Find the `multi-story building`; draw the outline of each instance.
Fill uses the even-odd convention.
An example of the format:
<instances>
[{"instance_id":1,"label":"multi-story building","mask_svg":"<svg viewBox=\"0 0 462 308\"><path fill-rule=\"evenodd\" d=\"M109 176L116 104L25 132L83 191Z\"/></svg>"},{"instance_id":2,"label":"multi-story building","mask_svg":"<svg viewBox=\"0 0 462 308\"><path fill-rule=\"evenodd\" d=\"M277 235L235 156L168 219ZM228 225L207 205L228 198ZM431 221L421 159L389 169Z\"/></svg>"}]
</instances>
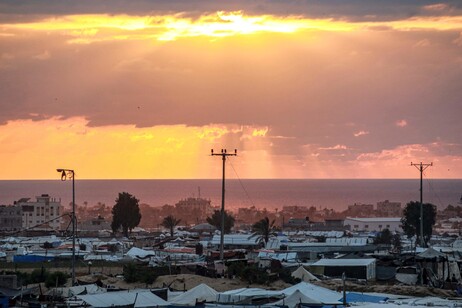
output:
<instances>
[{"instance_id":1,"label":"multi-story building","mask_svg":"<svg viewBox=\"0 0 462 308\"><path fill-rule=\"evenodd\" d=\"M306 230L310 229L310 224L309 217L304 217L306 218L290 218L287 223L284 223L283 226L284 229L301 230Z\"/></svg>"},{"instance_id":2,"label":"multi-story building","mask_svg":"<svg viewBox=\"0 0 462 308\"><path fill-rule=\"evenodd\" d=\"M1 205L0 208L0 231L20 231L22 227L22 210L20 206L16 206L16 205L11 206Z\"/></svg>"},{"instance_id":3,"label":"multi-story building","mask_svg":"<svg viewBox=\"0 0 462 308\"><path fill-rule=\"evenodd\" d=\"M347 217L344 222L345 227L349 226L350 230L355 231L367 231L365 232L374 231L381 231L387 229L393 232L403 232L402 228L401 219L400 217L384 217L362 218L355 218Z\"/></svg>"},{"instance_id":4,"label":"multi-story building","mask_svg":"<svg viewBox=\"0 0 462 308\"><path fill-rule=\"evenodd\" d=\"M376 211L378 216L387 217L398 217L402 216L401 202L391 202L388 200L386 200L381 202L377 202L377 207Z\"/></svg>"},{"instance_id":5,"label":"multi-story building","mask_svg":"<svg viewBox=\"0 0 462 308\"><path fill-rule=\"evenodd\" d=\"M372 216L374 212L374 208L373 204L366 204L356 203L352 205L348 205L348 208L346 213L348 216L361 217L368 217Z\"/></svg>"},{"instance_id":6,"label":"multi-story building","mask_svg":"<svg viewBox=\"0 0 462 308\"><path fill-rule=\"evenodd\" d=\"M211 204L211 200L205 199L200 197L196 198L190 196L189 198L181 200L175 204L175 210L179 218L185 223L189 222L190 223L196 224L205 220L207 217L212 215L213 211Z\"/></svg>"},{"instance_id":7,"label":"multi-story building","mask_svg":"<svg viewBox=\"0 0 462 308\"><path fill-rule=\"evenodd\" d=\"M63 207L61 204L61 199L52 198L47 194L42 194L41 196L37 196L35 201L29 201L31 198L23 198L14 203L22 209L22 226L24 229L43 230L59 230L62 219L59 215L63 215Z\"/></svg>"}]
</instances>

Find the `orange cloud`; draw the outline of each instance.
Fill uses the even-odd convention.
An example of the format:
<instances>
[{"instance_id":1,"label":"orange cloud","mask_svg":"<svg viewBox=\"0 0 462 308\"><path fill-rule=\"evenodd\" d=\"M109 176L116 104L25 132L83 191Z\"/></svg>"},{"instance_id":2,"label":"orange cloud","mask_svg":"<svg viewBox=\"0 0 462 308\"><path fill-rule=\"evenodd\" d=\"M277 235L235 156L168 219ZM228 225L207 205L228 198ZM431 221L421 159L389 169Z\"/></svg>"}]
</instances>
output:
<instances>
[{"instance_id":1,"label":"orange cloud","mask_svg":"<svg viewBox=\"0 0 462 308\"><path fill-rule=\"evenodd\" d=\"M260 160L258 164L248 163L249 159L271 155L264 149L257 149L251 140L241 143L228 142L229 136L235 134L239 136L248 132L256 132L256 137L264 137L264 129L247 127L238 132L232 126L216 125L197 127L189 127L182 125L161 126L138 128L133 125L118 125L99 127L89 127L87 119L77 118L61 119L57 117L39 121L25 120L11 121L0 127L0 141L7 150L0 152L0 160L8 163L2 168L1 179L55 178L55 168L74 168L80 178L94 179L101 178L121 179L128 178L212 178L221 174L219 165L207 160L211 149L216 145L220 148L239 149L239 158L236 163L243 167L242 174L255 174L255 177L273 177L270 173L270 158Z\"/></svg>"}]
</instances>

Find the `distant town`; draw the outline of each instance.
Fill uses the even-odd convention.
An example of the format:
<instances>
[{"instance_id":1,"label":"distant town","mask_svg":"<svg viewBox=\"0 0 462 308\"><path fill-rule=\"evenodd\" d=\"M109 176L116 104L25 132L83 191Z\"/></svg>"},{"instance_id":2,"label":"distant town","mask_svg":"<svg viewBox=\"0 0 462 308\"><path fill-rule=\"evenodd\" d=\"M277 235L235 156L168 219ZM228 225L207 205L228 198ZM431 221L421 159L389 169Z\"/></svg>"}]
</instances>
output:
<instances>
[{"instance_id":1,"label":"distant town","mask_svg":"<svg viewBox=\"0 0 462 308\"><path fill-rule=\"evenodd\" d=\"M386 200L371 204L356 203L347 206L347 209L338 212L332 209L301 206L283 206L272 211L265 208L250 207L240 208L230 211L235 220L234 230L249 230L254 223L266 217L277 227L281 230L297 230L339 231L343 230L358 231L380 231L385 229L402 232L400 220L402 216L404 205L399 202ZM21 198L12 205L0 205L0 232L6 234L13 233L37 234L62 231L68 229L71 223L70 216L72 209L71 205L67 206L61 204L61 200L47 194L43 194L34 198ZM210 199L198 197L189 197L178 201L175 205L166 204L162 206L156 207L141 203L139 207L142 216L141 221L136 231L162 231L162 222L164 218L170 215L180 220L178 228L188 229L202 223L216 211L220 210L220 206L213 206ZM112 206L103 203L91 204L76 204L77 231L83 235L101 235L111 231ZM462 224L462 205L449 205L445 208L437 211L437 220L433 230L437 234L459 235Z\"/></svg>"}]
</instances>

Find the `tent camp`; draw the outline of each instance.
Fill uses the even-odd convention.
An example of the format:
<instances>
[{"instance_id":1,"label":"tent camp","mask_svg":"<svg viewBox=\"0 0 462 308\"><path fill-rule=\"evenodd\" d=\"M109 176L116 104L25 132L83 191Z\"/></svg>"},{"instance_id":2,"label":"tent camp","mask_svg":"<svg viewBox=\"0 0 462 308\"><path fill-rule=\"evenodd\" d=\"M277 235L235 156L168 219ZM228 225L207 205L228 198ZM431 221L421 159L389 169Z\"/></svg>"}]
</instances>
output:
<instances>
[{"instance_id":1,"label":"tent camp","mask_svg":"<svg viewBox=\"0 0 462 308\"><path fill-rule=\"evenodd\" d=\"M172 304L179 305L195 306L197 303L208 302L215 302L217 297L218 292L205 284L201 284L176 297L170 301Z\"/></svg>"},{"instance_id":2,"label":"tent camp","mask_svg":"<svg viewBox=\"0 0 462 308\"><path fill-rule=\"evenodd\" d=\"M250 304L267 300L267 302L271 302L271 306L273 306L274 302L281 303L284 298L284 302L293 301L299 303L302 299L302 303L320 305L340 305L343 303L338 299L342 298L342 294L307 282L301 282L283 290L273 291L255 288L244 288L220 293L217 297L217 302L231 304ZM295 307L290 305L289 305L289 307Z\"/></svg>"},{"instance_id":3,"label":"tent camp","mask_svg":"<svg viewBox=\"0 0 462 308\"><path fill-rule=\"evenodd\" d=\"M314 281L318 281L320 280L308 271L302 266L301 266L291 274L292 277L300 279L301 281L308 282Z\"/></svg>"},{"instance_id":4,"label":"tent camp","mask_svg":"<svg viewBox=\"0 0 462 308\"><path fill-rule=\"evenodd\" d=\"M87 295L78 295L77 297L82 300L87 304L95 308L100 308L122 306L131 306L135 308L145 308L163 306L169 306L170 304L159 297L155 295L149 291L144 290L142 291L132 291L128 292L126 291Z\"/></svg>"}]
</instances>

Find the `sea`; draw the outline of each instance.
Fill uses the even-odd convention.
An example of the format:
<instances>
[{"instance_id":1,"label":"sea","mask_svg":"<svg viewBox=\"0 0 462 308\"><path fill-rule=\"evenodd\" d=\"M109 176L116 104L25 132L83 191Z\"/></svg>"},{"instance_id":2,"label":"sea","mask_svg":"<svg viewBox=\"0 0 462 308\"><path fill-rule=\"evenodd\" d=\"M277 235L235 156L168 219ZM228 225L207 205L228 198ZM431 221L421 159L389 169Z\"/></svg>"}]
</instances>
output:
<instances>
[{"instance_id":1,"label":"sea","mask_svg":"<svg viewBox=\"0 0 462 308\"><path fill-rule=\"evenodd\" d=\"M319 209L327 208L341 211L353 204L374 204L386 200L400 202L404 205L410 201L418 201L420 197L420 179L265 179L230 179L225 181L225 207L230 210L242 207L253 207L271 210L280 210L285 206L314 206ZM128 192L140 200L140 204L148 204L152 206L173 205L179 201L191 197L199 197L210 199L213 206L221 206L222 190L222 179L209 179L191 180L75 180L75 201L77 205L103 203L109 206L114 205L119 192ZM72 181L48 180L0 180L0 205L10 205L22 198L34 198L43 194L47 194L54 198L60 199L64 207L72 203ZM423 181L423 203L431 203L442 209L449 205L457 205L461 203L462 193L462 179L433 179Z\"/></svg>"}]
</instances>

